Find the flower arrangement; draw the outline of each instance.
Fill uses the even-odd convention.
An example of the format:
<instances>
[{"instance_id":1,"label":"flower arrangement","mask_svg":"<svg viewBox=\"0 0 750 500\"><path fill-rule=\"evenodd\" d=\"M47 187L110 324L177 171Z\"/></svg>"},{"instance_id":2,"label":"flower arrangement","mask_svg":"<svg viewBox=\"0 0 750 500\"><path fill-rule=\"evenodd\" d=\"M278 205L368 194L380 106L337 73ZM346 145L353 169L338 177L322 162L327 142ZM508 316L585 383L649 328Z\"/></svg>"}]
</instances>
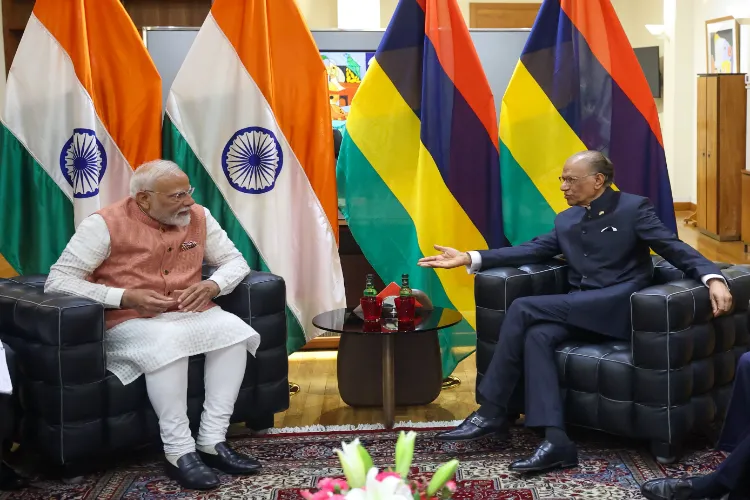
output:
<instances>
[{"instance_id":1,"label":"flower arrangement","mask_svg":"<svg viewBox=\"0 0 750 500\"><path fill-rule=\"evenodd\" d=\"M350 443L342 443L342 450L336 449L346 480L326 478L320 480L314 493L308 490L302 491L302 496L307 500L446 500L451 498L456 489L456 484L452 479L458 467L459 461L454 459L440 466L430 480L408 478L413 456L416 433L412 431L406 433L402 430L396 443L395 467L381 472L375 467L369 454L357 439Z\"/></svg>"}]
</instances>

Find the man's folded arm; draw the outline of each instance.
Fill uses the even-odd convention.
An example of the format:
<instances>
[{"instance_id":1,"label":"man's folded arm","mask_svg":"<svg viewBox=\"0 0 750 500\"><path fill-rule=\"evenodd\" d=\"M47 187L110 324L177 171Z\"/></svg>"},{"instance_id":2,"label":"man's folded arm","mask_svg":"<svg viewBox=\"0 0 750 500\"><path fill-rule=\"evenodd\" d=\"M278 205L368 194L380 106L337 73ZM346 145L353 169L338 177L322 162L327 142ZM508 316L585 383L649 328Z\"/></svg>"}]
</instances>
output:
<instances>
[{"instance_id":1,"label":"man's folded arm","mask_svg":"<svg viewBox=\"0 0 750 500\"><path fill-rule=\"evenodd\" d=\"M668 228L662 222L657 215L652 204L648 199L644 199L638 209L638 216L635 227L638 237L649 244L650 248L673 265L694 279L699 280L706 284L710 279L717 278L725 281L720 269L696 250L682 241Z\"/></svg>"},{"instance_id":2,"label":"man's folded arm","mask_svg":"<svg viewBox=\"0 0 750 500\"><path fill-rule=\"evenodd\" d=\"M51 268L45 284L45 292L58 292L85 297L103 304L109 308L120 308L124 289L108 287L100 284L91 283L88 279L91 275L109 255L110 249L110 235L104 219L95 213L83 220L56 263Z\"/></svg>"},{"instance_id":3,"label":"man's folded arm","mask_svg":"<svg viewBox=\"0 0 750 500\"><path fill-rule=\"evenodd\" d=\"M561 253L555 229L518 246L468 252L472 262L467 268L470 273L475 273L481 270L505 266L518 266L526 264L545 262Z\"/></svg>"},{"instance_id":4,"label":"man's folded arm","mask_svg":"<svg viewBox=\"0 0 750 500\"><path fill-rule=\"evenodd\" d=\"M204 259L207 264L219 267L209 279L217 284L220 290L218 297L232 292L236 287L251 271L245 259L212 215L209 210L205 208L206 218L206 245Z\"/></svg>"}]
</instances>

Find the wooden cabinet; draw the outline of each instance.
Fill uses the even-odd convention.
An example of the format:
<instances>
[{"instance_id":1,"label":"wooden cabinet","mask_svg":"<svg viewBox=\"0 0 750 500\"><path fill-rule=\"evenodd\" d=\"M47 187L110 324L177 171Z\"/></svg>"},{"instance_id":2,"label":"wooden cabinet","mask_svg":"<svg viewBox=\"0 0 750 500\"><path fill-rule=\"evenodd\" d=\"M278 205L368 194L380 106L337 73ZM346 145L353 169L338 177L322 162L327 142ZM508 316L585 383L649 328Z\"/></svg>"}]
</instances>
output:
<instances>
[{"instance_id":1,"label":"wooden cabinet","mask_svg":"<svg viewBox=\"0 0 750 500\"><path fill-rule=\"evenodd\" d=\"M742 213L741 217L742 223L741 232L741 236L744 243L744 251L747 252L750 245L750 170L742 170Z\"/></svg>"},{"instance_id":2,"label":"wooden cabinet","mask_svg":"<svg viewBox=\"0 0 750 500\"><path fill-rule=\"evenodd\" d=\"M698 129L697 172L698 183L696 220L698 229L703 233L720 241L738 240L740 236L741 212L741 173L745 166L746 142L746 106L747 96L744 81L744 74L712 74L698 76L698 112L697 125Z\"/></svg>"}]
</instances>

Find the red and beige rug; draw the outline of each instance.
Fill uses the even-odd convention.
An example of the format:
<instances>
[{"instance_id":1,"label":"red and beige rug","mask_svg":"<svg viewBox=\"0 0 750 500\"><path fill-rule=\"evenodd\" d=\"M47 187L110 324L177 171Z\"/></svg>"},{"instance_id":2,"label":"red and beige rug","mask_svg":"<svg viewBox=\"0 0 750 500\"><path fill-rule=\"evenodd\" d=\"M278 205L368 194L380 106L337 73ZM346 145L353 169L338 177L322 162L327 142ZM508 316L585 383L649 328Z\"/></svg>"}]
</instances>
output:
<instances>
[{"instance_id":1,"label":"red and beige rug","mask_svg":"<svg viewBox=\"0 0 750 500\"><path fill-rule=\"evenodd\" d=\"M105 473L85 477L79 484L64 484L58 481L38 481L25 491L0 493L0 500L55 499L63 500L190 499L214 499L301 500L300 490L314 488L319 478L340 476L342 472L334 450L341 447L341 441L352 441L357 436L371 454L376 465L382 468L392 464L398 428L416 427L418 434L413 463L413 475L430 475L438 466L451 458L459 458L456 500L610 499L640 499L639 485L648 479L681 474L709 472L723 460L724 454L704 448L691 451L677 465L665 467L658 465L645 448L634 448L630 442L600 435L578 437L580 464L578 468L540 475L524 476L510 473L507 468L513 460L532 451L540 440L535 434L522 428L515 428L511 442L502 445L490 438L470 443L442 443L431 438L436 431L449 426L449 422L437 422L428 427L423 424L404 424L391 431L364 426L356 429L327 428L279 429L264 436L234 436L231 441L236 448L260 459L265 466L262 474L251 477L222 476L221 489L205 493L182 490L164 475L158 455L122 465Z\"/></svg>"}]
</instances>

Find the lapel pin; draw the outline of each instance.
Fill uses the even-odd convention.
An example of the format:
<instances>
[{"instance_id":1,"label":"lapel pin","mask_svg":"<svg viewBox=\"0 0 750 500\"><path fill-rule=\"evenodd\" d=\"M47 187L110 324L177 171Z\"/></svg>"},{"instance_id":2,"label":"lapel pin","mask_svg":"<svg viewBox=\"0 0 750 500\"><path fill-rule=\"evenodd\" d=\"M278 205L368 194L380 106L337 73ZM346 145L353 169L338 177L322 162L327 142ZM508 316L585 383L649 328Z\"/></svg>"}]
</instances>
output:
<instances>
[{"instance_id":1,"label":"lapel pin","mask_svg":"<svg viewBox=\"0 0 750 500\"><path fill-rule=\"evenodd\" d=\"M600 211L599 214L600 216L604 214L604 211Z\"/></svg>"}]
</instances>

